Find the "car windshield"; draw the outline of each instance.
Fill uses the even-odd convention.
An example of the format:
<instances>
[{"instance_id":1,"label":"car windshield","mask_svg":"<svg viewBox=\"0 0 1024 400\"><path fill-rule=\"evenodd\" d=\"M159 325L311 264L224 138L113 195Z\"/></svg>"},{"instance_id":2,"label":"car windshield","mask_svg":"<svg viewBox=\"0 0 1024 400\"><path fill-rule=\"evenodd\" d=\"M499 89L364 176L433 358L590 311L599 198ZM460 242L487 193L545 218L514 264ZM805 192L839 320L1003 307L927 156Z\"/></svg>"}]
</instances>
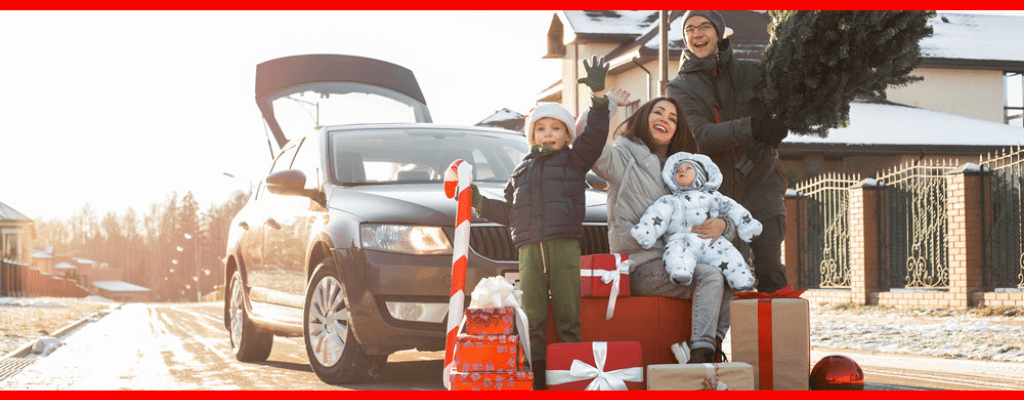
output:
<instances>
[{"instance_id":1,"label":"car windshield","mask_svg":"<svg viewBox=\"0 0 1024 400\"><path fill-rule=\"evenodd\" d=\"M332 153L332 180L341 185L391 184L443 182L445 169L458 158L467 161L473 166L474 181L506 182L514 168L528 152L528 146L523 136L479 131L434 128L428 129L411 126L335 131L330 134L330 146Z\"/></svg>"}]
</instances>

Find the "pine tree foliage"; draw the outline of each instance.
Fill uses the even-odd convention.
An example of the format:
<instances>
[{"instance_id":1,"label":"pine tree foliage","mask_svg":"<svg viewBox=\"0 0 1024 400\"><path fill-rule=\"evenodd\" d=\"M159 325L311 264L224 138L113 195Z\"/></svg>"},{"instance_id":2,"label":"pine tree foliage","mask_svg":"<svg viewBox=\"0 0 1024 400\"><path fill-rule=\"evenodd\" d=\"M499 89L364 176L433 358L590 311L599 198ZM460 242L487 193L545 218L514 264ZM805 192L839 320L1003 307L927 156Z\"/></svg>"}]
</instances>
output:
<instances>
[{"instance_id":1,"label":"pine tree foliage","mask_svg":"<svg viewBox=\"0 0 1024 400\"><path fill-rule=\"evenodd\" d=\"M771 38L765 54L763 79L757 89L767 111L785 123L793 133L826 137L828 129L849 126L849 103L859 96L884 97L887 86L902 86L922 79L909 73L920 64L920 40L933 34L927 20L935 15L934 11L769 11L772 20L768 28Z\"/></svg>"}]
</instances>

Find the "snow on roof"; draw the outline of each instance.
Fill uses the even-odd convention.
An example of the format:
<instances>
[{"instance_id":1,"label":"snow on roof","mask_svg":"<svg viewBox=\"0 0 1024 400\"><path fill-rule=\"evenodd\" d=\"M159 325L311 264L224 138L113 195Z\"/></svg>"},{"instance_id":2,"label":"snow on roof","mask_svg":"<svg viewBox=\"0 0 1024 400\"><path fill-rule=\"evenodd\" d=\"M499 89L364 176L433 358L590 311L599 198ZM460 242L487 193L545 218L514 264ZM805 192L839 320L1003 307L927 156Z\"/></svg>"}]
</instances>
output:
<instances>
[{"instance_id":1,"label":"snow on roof","mask_svg":"<svg viewBox=\"0 0 1024 400\"><path fill-rule=\"evenodd\" d=\"M28 217L7 205L1 202L0 203L0 221L31 221L33 220Z\"/></svg>"},{"instance_id":2,"label":"snow on roof","mask_svg":"<svg viewBox=\"0 0 1024 400\"><path fill-rule=\"evenodd\" d=\"M150 289L122 281L97 281L92 283L97 288L113 292L148 292Z\"/></svg>"},{"instance_id":3,"label":"snow on roof","mask_svg":"<svg viewBox=\"0 0 1024 400\"><path fill-rule=\"evenodd\" d=\"M82 258L75 257L74 260L79 263L82 264L97 264L97 262L95 261L90 260Z\"/></svg>"},{"instance_id":4,"label":"snow on roof","mask_svg":"<svg viewBox=\"0 0 1024 400\"><path fill-rule=\"evenodd\" d=\"M33 250L32 253L32 258L37 259L44 259L53 258L53 254L44 250Z\"/></svg>"},{"instance_id":5,"label":"snow on roof","mask_svg":"<svg viewBox=\"0 0 1024 400\"><path fill-rule=\"evenodd\" d=\"M477 123L477 125L481 125L491 123L512 120L523 119L526 117L519 113L514 111L507 108L502 108L504 109L499 110L492 115Z\"/></svg>"},{"instance_id":6,"label":"snow on roof","mask_svg":"<svg viewBox=\"0 0 1024 400\"><path fill-rule=\"evenodd\" d=\"M856 101L850 104L850 123L849 127L830 130L826 139L815 136L789 135L783 143L882 145L906 145L1015 146L1024 144L1024 129L1004 124L946 113L917 108L887 104L879 104Z\"/></svg>"},{"instance_id":7,"label":"snow on roof","mask_svg":"<svg viewBox=\"0 0 1024 400\"><path fill-rule=\"evenodd\" d=\"M74 265L66 262L60 262L54 266L54 269L66 269L73 270L78 268Z\"/></svg>"},{"instance_id":8,"label":"snow on roof","mask_svg":"<svg viewBox=\"0 0 1024 400\"><path fill-rule=\"evenodd\" d=\"M639 36L643 34L652 26L657 26L658 16L657 11L586 11L572 10L563 12L572 29L577 35L584 34L618 34Z\"/></svg>"},{"instance_id":9,"label":"snow on roof","mask_svg":"<svg viewBox=\"0 0 1024 400\"><path fill-rule=\"evenodd\" d=\"M1019 45L1024 41L1024 18L1012 16L939 12L930 22L934 32L932 36L921 39L921 57L981 60L999 60L1024 62L1024 46Z\"/></svg>"}]
</instances>

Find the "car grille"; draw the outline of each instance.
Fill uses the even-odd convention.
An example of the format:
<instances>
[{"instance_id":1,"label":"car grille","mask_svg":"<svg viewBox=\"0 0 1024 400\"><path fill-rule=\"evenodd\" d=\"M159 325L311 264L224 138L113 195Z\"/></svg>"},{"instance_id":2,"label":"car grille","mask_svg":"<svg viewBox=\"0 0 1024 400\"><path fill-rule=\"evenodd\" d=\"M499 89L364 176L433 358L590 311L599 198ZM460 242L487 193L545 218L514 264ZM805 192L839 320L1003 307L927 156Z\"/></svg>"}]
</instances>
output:
<instances>
[{"instance_id":1,"label":"car grille","mask_svg":"<svg viewBox=\"0 0 1024 400\"><path fill-rule=\"evenodd\" d=\"M470 230L470 246L473 251L487 258L498 261L518 261L518 252L512 242L509 228L504 226L482 226L474 224ZM581 245L581 255L600 254L609 253L609 248L607 236L607 225L585 225Z\"/></svg>"}]
</instances>

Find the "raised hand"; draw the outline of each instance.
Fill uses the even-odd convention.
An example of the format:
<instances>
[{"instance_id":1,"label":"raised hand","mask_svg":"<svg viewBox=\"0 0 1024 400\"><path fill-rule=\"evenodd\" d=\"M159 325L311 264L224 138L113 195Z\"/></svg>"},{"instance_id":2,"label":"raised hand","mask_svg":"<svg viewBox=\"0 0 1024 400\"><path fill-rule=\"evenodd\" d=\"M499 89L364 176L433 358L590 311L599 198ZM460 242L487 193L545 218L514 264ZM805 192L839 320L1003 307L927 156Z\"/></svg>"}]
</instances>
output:
<instances>
[{"instance_id":1,"label":"raised hand","mask_svg":"<svg viewBox=\"0 0 1024 400\"><path fill-rule=\"evenodd\" d=\"M577 82L588 86L595 93L603 91L605 88L605 81L609 68L609 64L605 62L604 56L600 57L593 55L589 63L585 58L583 62L587 76L584 78L579 78Z\"/></svg>"}]
</instances>

